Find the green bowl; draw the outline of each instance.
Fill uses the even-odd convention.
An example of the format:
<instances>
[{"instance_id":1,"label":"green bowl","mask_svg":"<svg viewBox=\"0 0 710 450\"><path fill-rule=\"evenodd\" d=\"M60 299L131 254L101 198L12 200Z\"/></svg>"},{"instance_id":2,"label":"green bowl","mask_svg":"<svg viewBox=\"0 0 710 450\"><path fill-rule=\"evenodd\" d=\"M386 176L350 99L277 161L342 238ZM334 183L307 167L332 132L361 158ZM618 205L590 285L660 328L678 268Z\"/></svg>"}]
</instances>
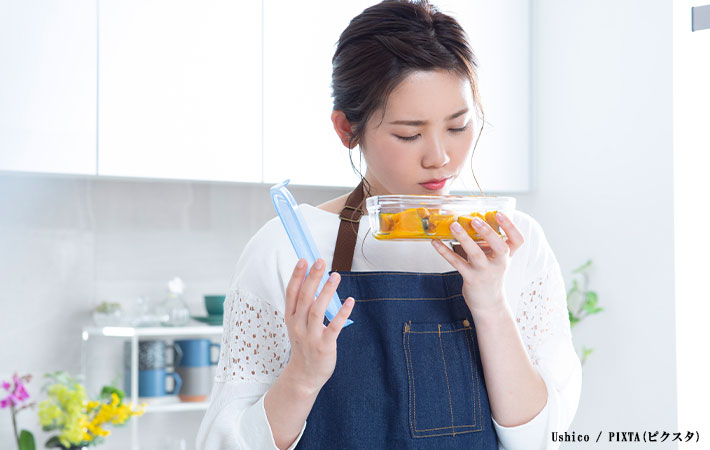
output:
<instances>
[{"instance_id":1,"label":"green bowl","mask_svg":"<svg viewBox=\"0 0 710 450\"><path fill-rule=\"evenodd\" d=\"M204 295L205 306L207 313L211 316L223 316L223 306L225 299L226 295Z\"/></svg>"}]
</instances>

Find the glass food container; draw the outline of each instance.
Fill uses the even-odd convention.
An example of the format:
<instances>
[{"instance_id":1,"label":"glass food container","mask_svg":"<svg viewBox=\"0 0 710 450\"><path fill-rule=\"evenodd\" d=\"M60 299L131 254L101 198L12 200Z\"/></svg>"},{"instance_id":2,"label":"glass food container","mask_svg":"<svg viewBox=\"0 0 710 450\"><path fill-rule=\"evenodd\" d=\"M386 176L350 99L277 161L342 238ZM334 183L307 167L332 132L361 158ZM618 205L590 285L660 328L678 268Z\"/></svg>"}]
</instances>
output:
<instances>
[{"instance_id":1,"label":"glass food container","mask_svg":"<svg viewBox=\"0 0 710 450\"><path fill-rule=\"evenodd\" d=\"M441 196L419 195L382 195L367 198L366 203L371 229L375 238L379 240L405 240L438 239L445 241L456 241L449 228L452 221L457 221L476 242L482 243L486 240L477 233L471 222L476 215L489 224L501 237L505 236L504 231L499 227L495 214L499 210L511 219L515 208L515 198L494 196L467 196L445 195Z\"/></svg>"}]
</instances>

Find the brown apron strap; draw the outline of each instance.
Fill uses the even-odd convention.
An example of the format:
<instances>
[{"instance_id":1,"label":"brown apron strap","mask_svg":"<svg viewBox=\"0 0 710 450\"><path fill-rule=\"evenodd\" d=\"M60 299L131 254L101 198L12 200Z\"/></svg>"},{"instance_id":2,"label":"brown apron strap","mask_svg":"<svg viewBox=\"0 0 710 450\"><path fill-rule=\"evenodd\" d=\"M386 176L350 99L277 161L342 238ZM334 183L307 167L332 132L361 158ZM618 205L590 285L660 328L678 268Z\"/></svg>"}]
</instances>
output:
<instances>
[{"instance_id":1,"label":"brown apron strap","mask_svg":"<svg viewBox=\"0 0 710 450\"><path fill-rule=\"evenodd\" d=\"M340 223L334 253L332 267L332 271L350 271L352 266L352 262L358 234L360 219L364 213L363 209L365 197L364 190L364 183L362 180L359 185L353 190L347 199L344 207L340 214Z\"/></svg>"},{"instance_id":2,"label":"brown apron strap","mask_svg":"<svg viewBox=\"0 0 710 450\"><path fill-rule=\"evenodd\" d=\"M467 260L467 254L460 244L457 243L452 245L453 250L460 256L464 259Z\"/></svg>"},{"instance_id":3,"label":"brown apron strap","mask_svg":"<svg viewBox=\"0 0 710 450\"><path fill-rule=\"evenodd\" d=\"M345 206L340 214L340 223L334 253L332 267L331 271L350 271L352 266L352 262L358 234L360 219L364 213L363 207L365 199L364 184L362 180L359 185L353 190L347 199ZM467 255L460 244L454 244L452 247L455 252L463 258L467 260Z\"/></svg>"}]
</instances>

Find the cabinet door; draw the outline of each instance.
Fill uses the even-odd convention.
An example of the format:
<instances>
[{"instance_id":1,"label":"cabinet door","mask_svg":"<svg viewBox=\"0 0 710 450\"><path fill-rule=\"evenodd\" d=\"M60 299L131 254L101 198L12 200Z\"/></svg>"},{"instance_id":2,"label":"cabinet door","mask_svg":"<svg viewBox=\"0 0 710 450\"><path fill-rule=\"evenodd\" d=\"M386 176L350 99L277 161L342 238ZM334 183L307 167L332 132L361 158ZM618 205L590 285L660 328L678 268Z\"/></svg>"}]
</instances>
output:
<instances>
[{"instance_id":1,"label":"cabinet door","mask_svg":"<svg viewBox=\"0 0 710 450\"><path fill-rule=\"evenodd\" d=\"M348 149L342 145L334 129L330 118L333 106L330 87L332 68L331 62L339 36L351 19L375 2L358 0L345 2L323 0L310 2L307 7L301 2L264 0L264 182L275 183L290 178L292 184L335 186L356 186L360 179L350 165ZM357 148L352 151L352 163L360 170L360 157ZM363 158L361 167L364 176L366 168Z\"/></svg>"},{"instance_id":2,"label":"cabinet door","mask_svg":"<svg viewBox=\"0 0 710 450\"><path fill-rule=\"evenodd\" d=\"M260 182L261 178L261 6L259 2L240 2L224 0L102 0L99 12L99 87L98 111L99 175Z\"/></svg>"},{"instance_id":3,"label":"cabinet door","mask_svg":"<svg viewBox=\"0 0 710 450\"><path fill-rule=\"evenodd\" d=\"M0 0L0 170L78 174L96 174L96 0L74 0L70 5L64 0Z\"/></svg>"},{"instance_id":4,"label":"cabinet door","mask_svg":"<svg viewBox=\"0 0 710 450\"><path fill-rule=\"evenodd\" d=\"M476 178L484 192L524 192L530 189L530 29L530 8L528 0L489 1L485 0L443 0L436 3L440 10L455 16L467 33L478 62L479 85L483 109L485 113L485 124L478 144L462 175L452 187L452 193L481 194L471 172L471 163Z\"/></svg>"}]
</instances>

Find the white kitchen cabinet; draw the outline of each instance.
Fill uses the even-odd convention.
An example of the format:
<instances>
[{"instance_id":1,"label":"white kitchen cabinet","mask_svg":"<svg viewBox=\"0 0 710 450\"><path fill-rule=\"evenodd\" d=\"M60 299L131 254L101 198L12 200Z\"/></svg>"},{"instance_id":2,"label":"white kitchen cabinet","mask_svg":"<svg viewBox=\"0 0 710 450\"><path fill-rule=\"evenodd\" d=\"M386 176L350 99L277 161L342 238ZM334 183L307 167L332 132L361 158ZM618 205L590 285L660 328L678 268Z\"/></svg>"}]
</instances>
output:
<instances>
[{"instance_id":1,"label":"white kitchen cabinet","mask_svg":"<svg viewBox=\"0 0 710 450\"><path fill-rule=\"evenodd\" d=\"M339 35L352 18L374 2L361 0L344 2L318 0L310 2L307 8L301 3L278 0L264 0L264 182L270 184L290 179L292 184L332 186L356 186L360 180L350 165L348 150L340 141L333 127L330 117L333 106L330 87L332 66L331 62ZM359 171L360 163L359 150L352 150L352 161ZM362 165L363 176L366 169L363 158Z\"/></svg>"},{"instance_id":2,"label":"white kitchen cabinet","mask_svg":"<svg viewBox=\"0 0 710 450\"><path fill-rule=\"evenodd\" d=\"M226 0L102 0L99 8L98 175L258 182L262 180L261 44L261 2L238 2Z\"/></svg>"},{"instance_id":3,"label":"white kitchen cabinet","mask_svg":"<svg viewBox=\"0 0 710 450\"><path fill-rule=\"evenodd\" d=\"M339 35L355 15L376 2L361 0L345 2L312 1L311 8L283 0L248 2L181 0L101 0L77 0L70 9L58 0L39 3L0 0L0 58L0 83L11 88L0 89L0 170L20 170L117 176L276 183L290 177L292 185L353 186L360 180L351 167L347 150L340 142L331 123L331 61ZM479 63L480 86L487 123L473 159L475 174L485 192L524 192L530 188L530 139L529 2L521 0L502 2L443 0L435 3L444 11L455 14L469 34ZM476 193L477 189L467 164L462 177L453 187L453 192ZM356 147L352 152L352 162L364 173L367 168Z\"/></svg>"},{"instance_id":4,"label":"white kitchen cabinet","mask_svg":"<svg viewBox=\"0 0 710 450\"><path fill-rule=\"evenodd\" d=\"M359 180L351 168L347 150L338 139L330 120L332 105L330 86L332 65L331 61L339 35L353 17L375 1L335 2L317 1L307 10L298 3L264 0L264 182L273 183L289 178L293 184L340 186L355 186ZM440 9L455 16L468 33L479 64L479 82L486 122L483 133L473 158L473 170L484 192L524 192L530 189L530 52L529 1L523 0L502 2L450 0L434 2ZM453 186L452 193L479 193L467 162L463 175ZM359 167L359 154L356 148L353 153L354 166ZM366 168L363 160L363 175Z\"/></svg>"},{"instance_id":5,"label":"white kitchen cabinet","mask_svg":"<svg viewBox=\"0 0 710 450\"><path fill-rule=\"evenodd\" d=\"M96 174L96 0L74 0L69 8L64 0L0 0L0 171L14 171L83 174Z\"/></svg>"}]
</instances>

